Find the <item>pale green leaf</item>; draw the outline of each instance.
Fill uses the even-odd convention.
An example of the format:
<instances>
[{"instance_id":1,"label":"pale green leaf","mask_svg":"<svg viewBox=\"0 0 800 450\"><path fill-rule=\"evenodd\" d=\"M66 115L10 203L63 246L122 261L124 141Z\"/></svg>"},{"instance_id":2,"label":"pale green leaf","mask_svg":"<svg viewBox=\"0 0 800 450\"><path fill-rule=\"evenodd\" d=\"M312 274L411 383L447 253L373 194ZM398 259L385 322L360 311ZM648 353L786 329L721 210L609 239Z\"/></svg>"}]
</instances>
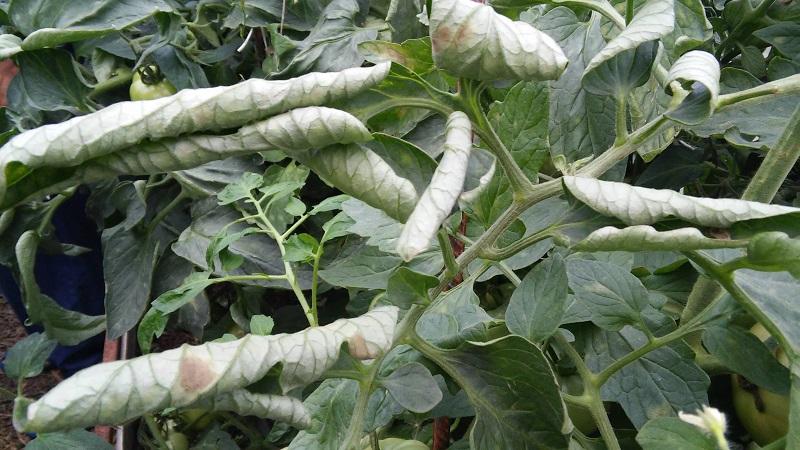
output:
<instances>
[{"instance_id":1,"label":"pale green leaf","mask_svg":"<svg viewBox=\"0 0 800 450\"><path fill-rule=\"evenodd\" d=\"M754 264L760 266L761 270L779 271L786 270L796 278L800 279L800 240L790 238L787 234L780 232L768 232L758 234L751 239L747 249L747 259Z\"/></svg>"},{"instance_id":2,"label":"pale green leaf","mask_svg":"<svg viewBox=\"0 0 800 450\"><path fill-rule=\"evenodd\" d=\"M341 319L323 327L310 328L295 334L268 336L248 335L238 340L208 343L198 346L185 345L176 349L122 361L100 364L81 371L58 385L38 400L26 406L21 404L15 414L17 428L26 431L44 432L85 427L98 424L119 424L148 412L159 411L167 407L182 407L241 389L261 379L275 364L282 363L280 385L284 393L314 381L336 362L341 345L348 341L351 354L358 359L374 359L391 346L398 309L384 306L355 319Z\"/></svg>"},{"instance_id":3,"label":"pale green leaf","mask_svg":"<svg viewBox=\"0 0 800 450\"><path fill-rule=\"evenodd\" d=\"M696 124L701 122L712 115L715 109L719 92L720 68L717 59L709 53L702 51L690 51L679 58L671 67L667 79L667 84L674 82L680 83L684 89L689 91L678 106L666 113L669 118L685 124Z\"/></svg>"},{"instance_id":4,"label":"pale green leaf","mask_svg":"<svg viewBox=\"0 0 800 450\"><path fill-rule=\"evenodd\" d=\"M674 191L636 187L623 183L602 181L592 178L565 176L563 182L569 192L579 200L602 214L615 217L630 225L652 224L668 217L673 217L703 226L726 228L737 222L752 219L768 217L800 211L798 208L733 199L716 199L687 196Z\"/></svg>"},{"instance_id":5,"label":"pale green leaf","mask_svg":"<svg viewBox=\"0 0 800 450\"><path fill-rule=\"evenodd\" d=\"M441 225L455 206L464 186L472 144L472 128L468 117L463 112L454 112L450 116L446 125L446 137L443 156L428 187L422 195L405 224L397 243L397 251L407 262L429 248Z\"/></svg>"},{"instance_id":6,"label":"pale green leaf","mask_svg":"<svg viewBox=\"0 0 800 450\"><path fill-rule=\"evenodd\" d=\"M714 239L704 236L697 228L683 228L665 231L659 231L648 225L638 225L620 229L612 226L604 227L593 232L583 240L573 246L572 250L589 252L602 251L628 251L633 252L656 251L680 251L701 249L741 247L743 243L734 241Z\"/></svg>"},{"instance_id":7,"label":"pale green leaf","mask_svg":"<svg viewBox=\"0 0 800 450\"><path fill-rule=\"evenodd\" d=\"M61 433L46 433L40 434L25 447L26 450L111 450L113 447L96 434L85 430L74 430Z\"/></svg>"},{"instance_id":8,"label":"pale green leaf","mask_svg":"<svg viewBox=\"0 0 800 450\"><path fill-rule=\"evenodd\" d=\"M553 39L526 23L513 21L495 12L491 7L467 0L436 0L431 4L430 29L434 60L437 66L454 75L480 80L544 80L558 78L567 65L567 58Z\"/></svg>"},{"instance_id":9,"label":"pale green leaf","mask_svg":"<svg viewBox=\"0 0 800 450\"><path fill-rule=\"evenodd\" d=\"M20 38L12 34L2 34L0 37L0 59L6 59L22 51L21 45L22 41Z\"/></svg>"},{"instance_id":10,"label":"pale green leaf","mask_svg":"<svg viewBox=\"0 0 800 450\"><path fill-rule=\"evenodd\" d=\"M222 393L213 397L209 397L192 404L188 407L219 411L231 411L243 416L253 416L261 418L267 418L278 421L285 422L290 425L299 428L305 428L309 426L311 421L309 413L300 400L287 396L253 393L243 389L237 389Z\"/></svg>"}]
</instances>

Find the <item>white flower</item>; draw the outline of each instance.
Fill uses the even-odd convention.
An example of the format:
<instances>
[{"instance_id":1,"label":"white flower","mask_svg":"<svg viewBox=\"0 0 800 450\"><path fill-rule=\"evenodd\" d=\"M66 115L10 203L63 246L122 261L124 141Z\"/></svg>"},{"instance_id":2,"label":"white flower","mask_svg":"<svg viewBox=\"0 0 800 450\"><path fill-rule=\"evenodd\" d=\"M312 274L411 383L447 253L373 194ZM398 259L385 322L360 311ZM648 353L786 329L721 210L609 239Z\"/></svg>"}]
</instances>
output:
<instances>
[{"instance_id":1,"label":"white flower","mask_svg":"<svg viewBox=\"0 0 800 450\"><path fill-rule=\"evenodd\" d=\"M702 410L697 410L695 415L683 412L679 412L679 418L684 421L715 435L720 434L724 435L727 425L725 415L717 409L704 404Z\"/></svg>"}]
</instances>

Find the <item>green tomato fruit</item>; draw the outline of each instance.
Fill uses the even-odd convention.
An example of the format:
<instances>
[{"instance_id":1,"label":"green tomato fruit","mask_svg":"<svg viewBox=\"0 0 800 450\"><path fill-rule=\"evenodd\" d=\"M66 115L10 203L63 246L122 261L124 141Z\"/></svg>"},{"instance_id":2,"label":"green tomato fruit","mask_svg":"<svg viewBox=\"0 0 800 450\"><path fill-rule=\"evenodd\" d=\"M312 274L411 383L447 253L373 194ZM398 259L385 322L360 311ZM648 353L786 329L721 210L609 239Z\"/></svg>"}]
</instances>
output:
<instances>
[{"instance_id":1,"label":"green tomato fruit","mask_svg":"<svg viewBox=\"0 0 800 450\"><path fill-rule=\"evenodd\" d=\"M577 429L584 434L590 434L597 430L597 426L589 408L583 406L567 403L567 410L571 420ZM559 377L562 391L572 395L581 395L583 392L583 381L578 374Z\"/></svg>"},{"instance_id":2,"label":"green tomato fruit","mask_svg":"<svg viewBox=\"0 0 800 450\"><path fill-rule=\"evenodd\" d=\"M182 410L180 414L186 426L186 429L199 432L205 430L211 423L214 419L214 415L212 412L201 409L194 409L191 408Z\"/></svg>"},{"instance_id":3,"label":"green tomato fruit","mask_svg":"<svg viewBox=\"0 0 800 450\"><path fill-rule=\"evenodd\" d=\"M387 438L379 441L381 450L430 450L428 446L420 441L412 440L407 440L396 438ZM363 450L371 450L371 445L367 445Z\"/></svg>"},{"instance_id":4,"label":"green tomato fruit","mask_svg":"<svg viewBox=\"0 0 800 450\"><path fill-rule=\"evenodd\" d=\"M160 72L156 66L150 65L136 70L133 76L129 91L131 100L137 101L140 100L150 100L165 97L175 94L177 90Z\"/></svg>"},{"instance_id":5,"label":"green tomato fruit","mask_svg":"<svg viewBox=\"0 0 800 450\"><path fill-rule=\"evenodd\" d=\"M168 441L167 443L170 450L189 450L189 442L188 438L185 434L177 432L170 432L168 437Z\"/></svg>"},{"instance_id":6,"label":"green tomato fruit","mask_svg":"<svg viewBox=\"0 0 800 450\"><path fill-rule=\"evenodd\" d=\"M770 443L786 435L788 431L789 397L777 394L754 385L738 374L733 374L732 379L732 392L734 408L740 421L756 443L762 446ZM767 330L758 323L750 331L764 342L770 337ZM788 367L788 358L781 349L777 348L774 353L779 362Z\"/></svg>"}]
</instances>

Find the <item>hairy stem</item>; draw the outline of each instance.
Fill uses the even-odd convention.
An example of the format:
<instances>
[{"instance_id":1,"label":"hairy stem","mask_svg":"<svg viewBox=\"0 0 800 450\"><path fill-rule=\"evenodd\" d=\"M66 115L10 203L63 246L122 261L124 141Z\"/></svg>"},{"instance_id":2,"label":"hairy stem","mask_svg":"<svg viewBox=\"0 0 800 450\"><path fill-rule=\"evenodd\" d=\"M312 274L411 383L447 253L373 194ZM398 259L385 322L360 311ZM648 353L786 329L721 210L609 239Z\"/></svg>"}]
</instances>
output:
<instances>
[{"instance_id":1,"label":"hairy stem","mask_svg":"<svg viewBox=\"0 0 800 450\"><path fill-rule=\"evenodd\" d=\"M286 280L301 306L308 321L310 326L314 327L318 325L317 319L299 285L291 263L285 260L285 256L286 252L284 244L284 237L277 231L268 218L264 209L261 205L261 200L257 199L249 192L248 197L251 203L255 206L260 223L275 241L280 251L284 266Z\"/></svg>"},{"instance_id":2,"label":"hairy stem","mask_svg":"<svg viewBox=\"0 0 800 450\"><path fill-rule=\"evenodd\" d=\"M770 203L777 193L790 171L794 166L800 156L800 105L798 105L774 148L769 151L755 174L751 180L742 196L742 200Z\"/></svg>"},{"instance_id":3,"label":"hairy stem","mask_svg":"<svg viewBox=\"0 0 800 450\"><path fill-rule=\"evenodd\" d=\"M559 331L553 336L559 347L570 359L575 366L584 384L584 391L582 395L575 399L579 402L588 407L597 425L601 435L606 445L609 450L621 450L621 448L606 411L600 393L600 388L602 384L596 375L591 372L586 365L581 356Z\"/></svg>"},{"instance_id":4,"label":"hairy stem","mask_svg":"<svg viewBox=\"0 0 800 450\"><path fill-rule=\"evenodd\" d=\"M774 148L768 152L756 173L750 181L741 199L766 203L770 203L786 178L789 172L795 164L800 156L800 106L798 106L791 117L785 129ZM688 320L722 292L717 283L707 277L701 276L693 287L685 308L681 316L681 322ZM696 345L699 337L695 337L692 342Z\"/></svg>"}]
</instances>

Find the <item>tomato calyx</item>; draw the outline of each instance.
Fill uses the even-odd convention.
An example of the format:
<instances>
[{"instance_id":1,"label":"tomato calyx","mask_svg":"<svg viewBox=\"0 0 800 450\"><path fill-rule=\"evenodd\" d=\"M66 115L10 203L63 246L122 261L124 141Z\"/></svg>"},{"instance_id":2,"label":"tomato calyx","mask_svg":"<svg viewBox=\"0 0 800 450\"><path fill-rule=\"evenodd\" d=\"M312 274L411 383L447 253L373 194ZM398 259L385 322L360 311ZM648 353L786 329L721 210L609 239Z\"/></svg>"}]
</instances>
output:
<instances>
[{"instance_id":1,"label":"tomato calyx","mask_svg":"<svg viewBox=\"0 0 800 450\"><path fill-rule=\"evenodd\" d=\"M147 85L156 85L160 83L165 80L165 77L157 65L145 65L137 69L141 82Z\"/></svg>"}]
</instances>

